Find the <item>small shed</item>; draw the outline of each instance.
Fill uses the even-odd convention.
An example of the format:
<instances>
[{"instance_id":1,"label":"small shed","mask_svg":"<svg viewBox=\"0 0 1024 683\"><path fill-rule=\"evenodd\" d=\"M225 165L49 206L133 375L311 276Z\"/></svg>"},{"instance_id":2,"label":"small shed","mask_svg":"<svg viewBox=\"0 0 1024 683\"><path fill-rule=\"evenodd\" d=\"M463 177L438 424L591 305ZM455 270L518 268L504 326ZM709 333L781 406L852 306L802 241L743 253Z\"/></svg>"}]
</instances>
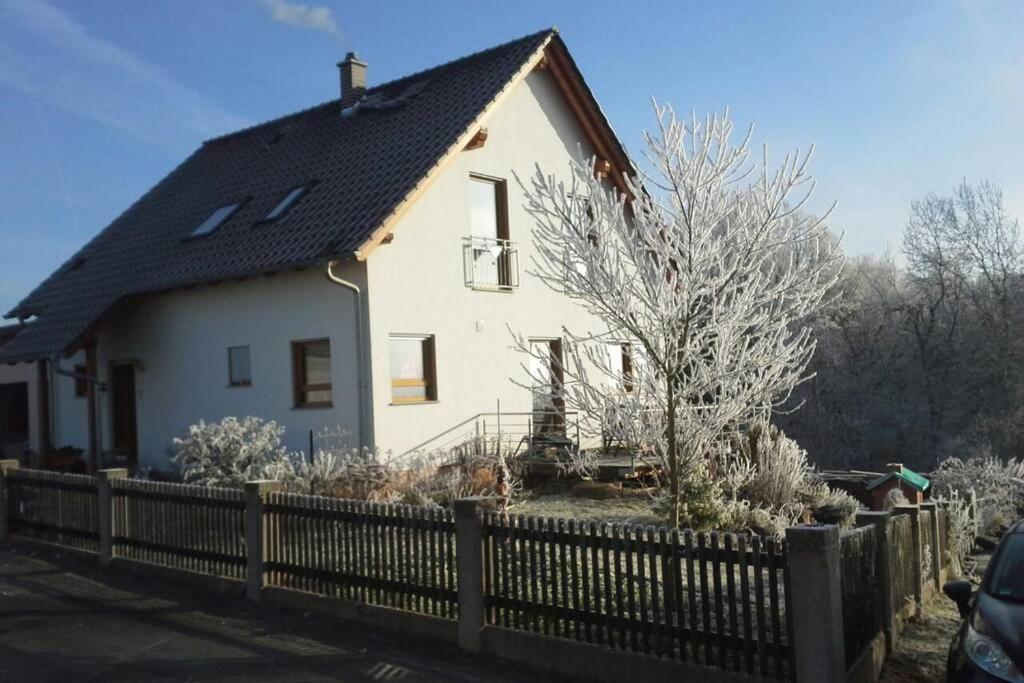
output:
<instances>
[{"instance_id":1,"label":"small shed","mask_svg":"<svg viewBox=\"0 0 1024 683\"><path fill-rule=\"evenodd\" d=\"M871 510L883 510L886 498L891 490L900 489L911 504L919 504L924 502L924 495L930 486L930 481L924 476L905 467L900 463L891 463L886 466L888 471L871 482L867 486L872 498Z\"/></svg>"}]
</instances>

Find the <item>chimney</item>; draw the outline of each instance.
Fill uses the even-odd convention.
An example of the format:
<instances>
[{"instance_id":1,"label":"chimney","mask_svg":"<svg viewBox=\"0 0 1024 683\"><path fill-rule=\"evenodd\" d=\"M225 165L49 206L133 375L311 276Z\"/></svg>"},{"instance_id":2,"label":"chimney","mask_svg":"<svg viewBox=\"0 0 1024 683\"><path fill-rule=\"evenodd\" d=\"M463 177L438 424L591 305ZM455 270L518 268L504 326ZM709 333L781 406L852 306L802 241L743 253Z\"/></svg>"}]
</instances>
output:
<instances>
[{"instance_id":1,"label":"chimney","mask_svg":"<svg viewBox=\"0 0 1024 683\"><path fill-rule=\"evenodd\" d=\"M343 62L339 62L341 93L341 108L345 109L352 106L364 95L366 88L366 74L367 64L359 59L354 52L348 52Z\"/></svg>"},{"instance_id":2,"label":"chimney","mask_svg":"<svg viewBox=\"0 0 1024 683\"><path fill-rule=\"evenodd\" d=\"M896 473L902 473L904 468L902 463L886 463L886 471Z\"/></svg>"}]
</instances>

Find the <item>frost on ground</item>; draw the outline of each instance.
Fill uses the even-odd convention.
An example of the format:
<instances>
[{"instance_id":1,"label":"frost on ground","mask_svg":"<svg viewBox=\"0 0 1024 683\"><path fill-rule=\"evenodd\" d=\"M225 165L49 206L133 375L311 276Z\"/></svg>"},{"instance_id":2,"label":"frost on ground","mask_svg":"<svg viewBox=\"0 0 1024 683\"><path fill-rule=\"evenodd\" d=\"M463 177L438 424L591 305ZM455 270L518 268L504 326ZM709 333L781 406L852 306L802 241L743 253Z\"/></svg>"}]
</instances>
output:
<instances>
[{"instance_id":1,"label":"frost on ground","mask_svg":"<svg viewBox=\"0 0 1024 683\"><path fill-rule=\"evenodd\" d=\"M887 660L880 678L881 683L930 683L945 679L945 668L949 645L960 622L955 604L941 593L936 593L927 601L924 615L909 622L897 642L897 649ZM978 574L984 572L989 556L976 556Z\"/></svg>"},{"instance_id":2,"label":"frost on ground","mask_svg":"<svg viewBox=\"0 0 1024 683\"><path fill-rule=\"evenodd\" d=\"M512 507L511 512L530 516L568 518L619 523L646 524L659 526L664 524L664 518L657 515L651 508L651 499L645 496L637 496L618 499L598 500L576 497L569 494L540 495L526 500Z\"/></svg>"}]
</instances>

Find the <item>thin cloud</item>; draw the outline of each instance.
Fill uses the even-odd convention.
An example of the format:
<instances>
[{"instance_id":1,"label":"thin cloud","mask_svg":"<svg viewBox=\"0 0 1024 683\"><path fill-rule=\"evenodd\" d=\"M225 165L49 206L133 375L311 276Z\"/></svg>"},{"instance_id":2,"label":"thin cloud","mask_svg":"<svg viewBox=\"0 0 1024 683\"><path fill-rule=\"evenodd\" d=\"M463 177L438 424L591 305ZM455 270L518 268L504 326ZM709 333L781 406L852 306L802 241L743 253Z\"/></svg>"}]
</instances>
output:
<instances>
[{"instance_id":1,"label":"thin cloud","mask_svg":"<svg viewBox=\"0 0 1024 683\"><path fill-rule=\"evenodd\" d=\"M44 0L0 0L0 22L16 29L0 41L0 84L19 90L68 112L103 124L165 147L176 148L193 146L197 137L206 138L243 127L250 122L225 110L198 91L176 80L157 66L137 55L93 34L72 15Z\"/></svg>"},{"instance_id":2,"label":"thin cloud","mask_svg":"<svg viewBox=\"0 0 1024 683\"><path fill-rule=\"evenodd\" d=\"M330 8L321 5L313 6L286 0L262 0L262 4L269 9L273 20L282 23L294 26L316 30L338 39L343 37Z\"/></svg>"}]
</instances>

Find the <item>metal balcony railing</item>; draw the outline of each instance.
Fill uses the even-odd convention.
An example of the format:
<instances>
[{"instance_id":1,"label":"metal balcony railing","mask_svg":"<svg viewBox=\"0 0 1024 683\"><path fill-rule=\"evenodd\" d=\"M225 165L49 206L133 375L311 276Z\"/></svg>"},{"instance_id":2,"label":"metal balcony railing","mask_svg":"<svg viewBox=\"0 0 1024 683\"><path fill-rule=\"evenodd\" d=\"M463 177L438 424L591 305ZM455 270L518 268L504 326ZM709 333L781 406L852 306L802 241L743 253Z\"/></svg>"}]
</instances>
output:
<instances>
[{"instance_id":1,"label":"metal balcony railing","mask_svg":"<svg viewBox=\"0 0 1024 683\"><path fill-rule=\"evenodd\" d=\"M465 286L475 289L496 291L508 291L519 287L518 262L518 249L516 244L508 240L483 237L468 237L463 240Z\"/></svg>"}]
</instances>

